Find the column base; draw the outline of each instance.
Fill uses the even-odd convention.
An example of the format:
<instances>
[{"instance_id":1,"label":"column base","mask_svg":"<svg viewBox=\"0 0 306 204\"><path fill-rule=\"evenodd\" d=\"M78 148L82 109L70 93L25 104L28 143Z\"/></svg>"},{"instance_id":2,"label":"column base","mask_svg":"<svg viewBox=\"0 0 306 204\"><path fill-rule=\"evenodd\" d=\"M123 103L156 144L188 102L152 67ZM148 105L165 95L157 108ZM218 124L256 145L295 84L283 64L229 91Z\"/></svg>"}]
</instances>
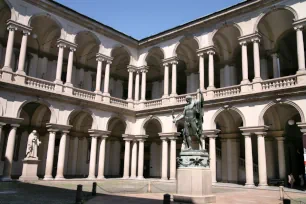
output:
<instances>
[{"instance_id":1,"label":"column base","mask_svg":"<svg viewBox=\"0 0 306 204\"><path fill-rule=\"evenodd\" d=\"M11 72L13 71L11 67L5 66L2 68L2 71Z\"/></svg>"},{"instance_id":2,"label":"column base","mask_svg":"<svg viewBox=\"0 0 306 204\"><path fill-rule=\"evenodd\" d=\"M18 70L17 69L16 74L25 76L27 74L22 70L23 71L19 70Z\"/></svg>"},{"instance_id":3,"label":"column base","mask_svg":"<svg viewBox=\"0 0 306 204\"><path fill-rule=\"evenodd\" d=\"M137 179L142 180L145 178L142 176L138 176Z\"/></svg>"},{"instance_id":4,"label":"column base","mask_svg":"<svg viewBox=\"0 0 306 204\"><path fill-rule=\"evenodd\" d=\"M259 184L258 187L264 187L268 186L266 182L265 184Z\"/></svg>"},{"instance_id":5,"label":"column base","mask_svg":"<svg viewBox=\"0 0 306 204\"><path fill-rule=\"evenodd\" d=\"M136 179L136 176L130 176L129 179Z\"/></svg>"},{"instance_id":6,"label":"column base","mask_svg":"<svg viewBox=\"0 0 306 204\"><path fill-rule=\"evenodd\" d=\"M65 179L64 176L56 176L54 180L64 180Z\"/></svg>"},{"instance_id":7,"label":"column base","mask_svg":"<svg viewBox=\"0 0 306 204\"><path fill-rule=\"evenodd\" d=\"M103 176L98 176L97 179L100 180L105 180L105 177Z\"/></svg>"},{"instance_id":8,"label":"column base","mask_svg":"<svg viewBox=\"0 0 306 204\"><path fill-rule=\"evenodd\" d=\"M166 176L165 178L161 178L161 180L168 180L168 178Z\"/></svg>"},{"instance_id":9,"label":"column base","mask_svg":"<svg viewBox=\"0 0 306 204\"><path fill-rule=\"evenodd\" d=\"M262 79L259 77L255 78L254 78L252 82L254 83L258 82L262 82Z\"/></svg>"},{"instance_id":10,"label":"column base","mask_svg":"<svg viewBox=\"0 0 306 204\"><path fill-rule=\"evenodd\" d=\"M52 176L51 175L49 176L44 176L43 180L54 180Z\"/></svg>"},{"instance_id":11,"label":"column base","mask_svg":"<svg viewBox=\"0 0 306 204\"><path fill-rule=\"evenodd\" d=\"M296 74L297 75L306 75L306 71L304 67L304 70L298 70Z\"/></svg>"},{"instance_id":12,"label":"column base","mask_svg":"<svg viewBox=\"0 0 306 204\"><path fill-rule=\"evenodd\" d=\"M94 176L89 176L85 179L91 180L95 180L97 178Z\"/></svg>"},{"instance_id":13,"label":"column base","mask_svg":"<svg viewBox=\"0 0 306 204\"><path fill-rule=\"evenodd\" d=\"M249 79L245 79L241 81L241 85L243 85L250 84L250 83Z\"/></svg>"},{"instance_id":14,"label":"column base","mask_svg":"<svg viewBox=\"0 0 306 204\"><path fill-rule=\"evenodd\" d=\"M249 184L247 183L246 182L245 187L255 187L254 182L253 184Z\"/></svg>"},{"instance_id":15,"label":"column base","mask_svg":"<svg viewBox=\"0 0 306 204\"><path fill-rule=\"evenodd\" d=\"M110 97L110 94L105 92L101 95L108 97Z\"/></svg>"},{"instance_id":16,"label":"column base","mask_svg":"<svg viewBox=\"0 0 306 204\"><path fill-rule=\"evenodd\" d=\"M207 89L207 91L214 90L216 89L215 86L208 86Z\"/></svg>"},{"instance_id":17,"label":"column base","mask_svg":"<svg viewBox=\"0 0 306 204\"><path fill-rule=\"evenodd\" d=\"M6 177L2 177L1 176L0 181L7 182L12 181L11 177L9 176L4 176Z\"/></svg>"},{"instance_id":18,"label":"column base","mask_svg":"<svg viewBox=\"0 0 306 204\"><path fill-rule=\"evenodd\" d=\"M162 98L163 99L169 98L169 95L163 95Z\"/></svg>"},{"instance_id":19,"label":"column base","mask_svg":"<svg viewBox=\"0 0 306 204\"><path fill-rule=\"evenodd\" d=\"M172 93L171 92L170 97L174 97L178 96L177 93Z\"/></svg>"}]
</instances>

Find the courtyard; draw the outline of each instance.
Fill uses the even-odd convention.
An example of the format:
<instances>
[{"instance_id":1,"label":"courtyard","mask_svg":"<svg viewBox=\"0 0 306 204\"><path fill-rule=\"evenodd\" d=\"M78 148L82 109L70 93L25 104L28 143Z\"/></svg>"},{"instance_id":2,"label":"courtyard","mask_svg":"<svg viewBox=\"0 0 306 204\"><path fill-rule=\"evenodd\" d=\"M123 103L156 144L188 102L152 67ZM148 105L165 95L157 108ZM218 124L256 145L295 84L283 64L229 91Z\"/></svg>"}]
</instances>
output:
<instances>
[{"instance_id":1,"label":"courtyard","mask_svg":"<svg viewBox=\"0 0 306 204\"><path fill-rule=\"evenodd\" d=\"M108 180L97 182L97 196L91 196L92 185L93 181L79 180L53 181L47 182L39 181L30 183L16 182L5 182L0 184L0 204L21 204L25 203L38 204L74 204L75 202L76 188L78 184L83 184L84 203L89 204L106 204L129 203L153 204L162 203L164 192L175 192L175 183L171 182L163 182L156 180L146 180L140 181L134 180L108 179ZM232 184L219 184L213 187L213 192L217 197L217 203L220 204L230 203L235 204L250 203L275 204L282 203L279 198L279 192L277 187L255 188L247 188ZM292 203L306 203L306 195L304 191L301 191L285 188L285 198L290 198Z\"/></svg>"}]
</instances>

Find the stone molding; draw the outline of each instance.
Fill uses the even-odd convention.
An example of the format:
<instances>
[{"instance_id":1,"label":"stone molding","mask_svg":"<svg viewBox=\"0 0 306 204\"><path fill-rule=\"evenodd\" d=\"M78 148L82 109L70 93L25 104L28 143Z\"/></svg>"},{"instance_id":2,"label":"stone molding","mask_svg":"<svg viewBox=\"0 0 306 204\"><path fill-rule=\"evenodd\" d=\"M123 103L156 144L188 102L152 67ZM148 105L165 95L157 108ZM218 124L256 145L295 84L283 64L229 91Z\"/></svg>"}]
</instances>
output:
<instances>
[{"instance_id":1,"label":"stone molding","mask_svg":"<svg viewBox=\"0 0 306 204\"><path fill-rule=\"evenodd\" d=\"M71 50L76 50L76 49L78 45L74 43L72 43L66 40L60 38L60 39L57 40L57 45L59 46L63 46L64 48L67 47Z\"/></svg>"},{"instance_id":2,"label":"stone molding","mask_svg":"<svg viewBox=\"0 0 306 204\"><path fill-rule=\"evenodd\" d=\"M177 56L172 56L174 57L167 58L162 60L164 66L167 65L175 63L178 63L178 59L179 60Z\"/></svg>"},{"instance_id":3,"label":"stone molding","mask_svg":"<svg viewBox=\"0 0 306 204\"><path fill-rule=\"evenodd\" d=\"M258 33L252 33L254 34L245 35L238 38L238 42L240 43L244 43L243 44L255 41L261 41L259 40L263 37Z\"/></svg>"},{"instance_id":4,"label":"stone molding","mask_svg":"<svg viewBox=\"0 0 306 204\"><path fill-rule=\"evenodd\" d=\"M239 127L239 129L244 133L241 133L245 136L247 136L253 134L259 135L264 133L267 132L268 128L269 130L269 126L265 126L265 125L263 126L257 126L243 127Z\"/></svg>"},{"instance_id":5,"label":"stone molding","mask_svg":"<svg viewBox=\"0 0 306 204\"><path fill-rule=\"evenodd\" d=\"M158 133L158 135L159 135L161 140L166 140L177 139L177 135L178 136L181 134L178 132L171 132L169 133Z\"/></svg>"},{"instance_id":6,"label":"stone molding","mask_svg":"<svg viewBox=\"0 0 306 204\"><path fill-rule=\"evenodd\" d=\"M292 25L293 25L294 29L300 29L306 25L306 18L304 18L294 21Z\"/></svg>"},{"instance_id":7,"label":"stone molding","mask_svg":"<svg viewBox=\"0 0 306 204\"><path fill-rule=\"evenodd\" d=\"M55 124L53 123L47 123L46 126L48 130L48 131L61 132L67 132L65 133L69 132L69 131L72 127L73 126L69 125Z\"/></svg>"},{"instance_id":8,"label":"stone molding","mask_svg":"<svg viewBox=\"0 0 306 204\"><path fill-rule=\"evenodd\" d=\"M107 56L103 54L99 53L97 53L96 56L96 60L99 61L105 61L110 64L112 63L113 57Z\"/></svg>"},{"instance_id":9,"label":"stone molding","mask_svg":"<svg viewBox=\"0 0 306 204\"><path fill-rule=\"evenodd\" d=\"M143 140L143 141L149 137L148 135L134 135L128 134L124 134L121 136L125 139L122 140L131 141L139 141Z\"/></svg>"},{"instance_id":10,"label":"stone molding","mask_svg":"<svg viewBox=\"0 0 306 204\"><path fill-rule=\"evenodd\" d=\"M222 131L218 129L212 129L210 130L203 130L203 133L201 133L207 137L211 138L215 138L219 136L217 135Z\"/></svg>"},{"instance_id":11,"label":"stone molding","mask_svg":"<svg viewBox=\"0 0 306 204\"><path fill-rule=\"evenodd\" d=\"M12 20L8 20L7 23L7 27L8 29L13 28L16 30L19 30L26 34L30 35L31 31L32 31L32 27L31 27L24 25Z\"/></svg>"},{"instance_id":12,"label":"stone molding","mask_svg":"<svg viewBox=\"0 0 306 204\"><path fill-rule=\"evenodd\" d=\"M216 49L214 45L210 46L202 48L196 50L196 52L199 56L200 53L207 54L215 54L216 53Z\"/></svg>"},{"instance_id":13,"label":"stone molding","mask_svg":"<svg viewBox=\"0 0 306 204\"><path fill-rule=\"evenodd\" d=\"M107 136L112 132L108 131L93 129L89 129L88 132L91 137L98 137Z\"/></svg>"}]
</instances>

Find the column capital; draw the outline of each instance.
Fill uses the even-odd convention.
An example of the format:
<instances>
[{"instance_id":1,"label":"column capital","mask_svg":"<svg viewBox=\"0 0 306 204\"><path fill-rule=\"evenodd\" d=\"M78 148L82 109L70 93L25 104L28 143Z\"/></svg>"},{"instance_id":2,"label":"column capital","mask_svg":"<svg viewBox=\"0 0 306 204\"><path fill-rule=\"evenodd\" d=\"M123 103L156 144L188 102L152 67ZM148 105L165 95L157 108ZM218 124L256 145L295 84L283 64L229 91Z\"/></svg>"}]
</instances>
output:
<instances>
[{"instance_id":1,"label":"column capital","mask_svg":"<svg viewBox=\"0 0 306 204\"><path fill-rule=\"evenodd\" d=\"M166 58L162 60L163 64L167 64L165 63L170 64L174 64L178 63L178 59L179 60L177 56L172 56L174 57Z\"/></svg>"},{"instance_id":2,"label":"column capital","mask_svg":"<svg viewBox=\"0 0 306 204\"><path fill-rule=\"evenodd\" d=\"M173 139L180 135L180 132L171 132L167 133L158 133L158 135L159 135L161 140L167 140L173 138Z\"/></svg>"},{"instance_id":3,"label":"column capital","mask_svg":"<svg viewBox=\"0 0 306 204\"><path fill-rule=\"evenodd\" d=\"M142 142L146 140L149 136L147 135L136 135L134 136L135 140L139 141L143 141Z\"/></svg>"},{"instance_id":4,"label":"column capital","mask_svg":"<svg viewBox=\"0 0 306 204\"><path fill-rule=\"evenodd\" d=\"M295 30L302 30L306 23L306 18L302 18L304 19L300 19L293 22L293 24L292 24Z\"/></svg>"},{"instance_id":5,"label":"column capital","mask_svg":"<svg viewBox=\"0 0 306 204\"><path fill-rule=\"evenodd\" d=\"M58 39L57 42L57 47L66 48L67 46L70 50L70 51L74 49L74 51L77 47L77 44L73 43L63 39Z\"/></svg>"},{"instance_id":6,"label":"column capital","mask_svg":"<svg viewBox=\"0 0 306 204\"><path fill-rule=\"evenodd\" d=\"M140 72L145 73L147 73L149 69L149 66L143 66L139 68Z\"/></svg>"},{"instance_id":7,"label":"column capital","mask_svg":"<svg viewBox=\"0 0 306 204\"><path fill-rule=\"evenodd\" d=\"M113 57L108 56L101 53L97 53L96 56L96 60L99 61L106 61L106 63L111 64L113 59Z\"/></svg>"},{"instance_id":8,"label":"column capital","mask_svg":"<svg viewBox=\"0 0 306 204\"><path fill-rule=\"evenodd\" d=\"M51 123L47 123L46 126L48 130L48 131L53 132L53 131L58 132L56 131L65 132L69 132L72 127L71 125L64 125Z\"/></svg>"},{"instance_id":9,"label":"column capital","mask_svg":"<svg viewBox=\"0 0 306 204\"><path fill-rule=\"evenodd\" d=\"M207 55L212 54L214 55L216 53L216 49L215 46L211 45L213 46L210 46L198 49L196 51L198 55L199 56L203 56L205 54L209 54Z\"/></svg>"},{"instance_id":10,"label":"column capital","mask_svg":"<svg viewBox=\"0 0 306 204\"><path fill-rule=\"evenodd\" d=\"M30 27L26 25L24 25L18 22L12 20L8 20L7 23L7 29L10 30L16 30L14 31L18 30L22 31L24 33L28 33L30 34L32 30L32 27Z\"/></svg>"},{"instance_id":11,"label":"column capital","mask_svg":"<svg viewBox=\"0 0 306 204\"><path fill-rule=\"evenodd\" d=\"M127 68L128 72L135 72L138 68L136 66L132 65L128 65Z\"/></svg>"},{"instance_id":12,"label":"column capital","mask_svg":"<svg viewBox=\"0 0 306 204\"><path fill-rule=\"evenodd\" d=\"M243 127L239 127L239 128L243 133L241 134L247 136L249 135L258 133L262 133L267 131L269 127L264 125L265 126L259 126Z\"/></svg>"},{"instance_id":13,"label":"column capital","mask_svg":"<svg viewBox=\"0 0 306 204\"><path fill-rule=\"evenodd\" d=\"M265 137L267 134L267 132L255 132L254 134L259 137Z\"/></svg>"},{"instance_id":14,"label":"column capital","mask_svg":"<svg viewBox=\"0 0 306 204\"><path fill-rule=\"evenodd\" d=\"M299 130L304 134L306 134L306 123L299 122L298 124L297 122L298 127L302 128Z\"/></svg>"},{"instance_id":15,"label":"column capital","mask_svg":"<svg viewBox=\"0 0 306 204\"><path fill-rule=\"evenodd\" d=\"M280 141L284 141L285 139L285 137L275 137L275 140Z\"/></svg>"},{"instance_id":16,"label":"column capital","mask_svg":"<svg viewBox=\"0 0 306 204\"><path fill-rule=\"evenodd\" d=\"M96 137L106 136L110 134L110 131L99 130L95 129L90 129L89 128L88 133L91 135L89 136Z\"/></svg>"},{"instance_id":17,"label":"column capital","mask_svg":"<svg viewBox=\"0 0 306 204\"><path fill-rule=\"evenodd\" d=\"M245 45L250 42L253 42L257 40L260 40L262 36L258 33L252 33L254 34L245 35L238 38L238 40L240 44L241 45Z\"/></svg>"},{"instance_id":18,"label":"column capital","mask_svg":"<svg viewBox=\"0 0 306 204\"><path fill-rule=\"evenodd\" d=\"M218 129L213 129L209 130L203 130L203 131L202 135L206 135L205 136L210 138L214 138L218 137L218 135L221 131Z\"/></svg>"}]
</instances>

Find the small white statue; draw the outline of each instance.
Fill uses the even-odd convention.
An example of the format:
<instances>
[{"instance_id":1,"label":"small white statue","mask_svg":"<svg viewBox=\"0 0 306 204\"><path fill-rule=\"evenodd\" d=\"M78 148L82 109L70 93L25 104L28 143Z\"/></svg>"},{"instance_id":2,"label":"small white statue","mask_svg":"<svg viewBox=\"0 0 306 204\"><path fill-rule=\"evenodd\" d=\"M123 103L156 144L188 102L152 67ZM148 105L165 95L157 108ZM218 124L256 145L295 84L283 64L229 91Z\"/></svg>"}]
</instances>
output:
<instances>
[{"instance_id":1,"label":"small white statue","mask_svg":"<svg viewBox=\"0 0 306 204\"><path fill-rule=\"evenodd\" d=\"M38 158L37 155L38 151L38 147L41 143L41 142L38 137L37 131L35 130L33 130L31 134L30 134L28 138L26 154L26 158Z\"/></svg>"}]
</instances>

